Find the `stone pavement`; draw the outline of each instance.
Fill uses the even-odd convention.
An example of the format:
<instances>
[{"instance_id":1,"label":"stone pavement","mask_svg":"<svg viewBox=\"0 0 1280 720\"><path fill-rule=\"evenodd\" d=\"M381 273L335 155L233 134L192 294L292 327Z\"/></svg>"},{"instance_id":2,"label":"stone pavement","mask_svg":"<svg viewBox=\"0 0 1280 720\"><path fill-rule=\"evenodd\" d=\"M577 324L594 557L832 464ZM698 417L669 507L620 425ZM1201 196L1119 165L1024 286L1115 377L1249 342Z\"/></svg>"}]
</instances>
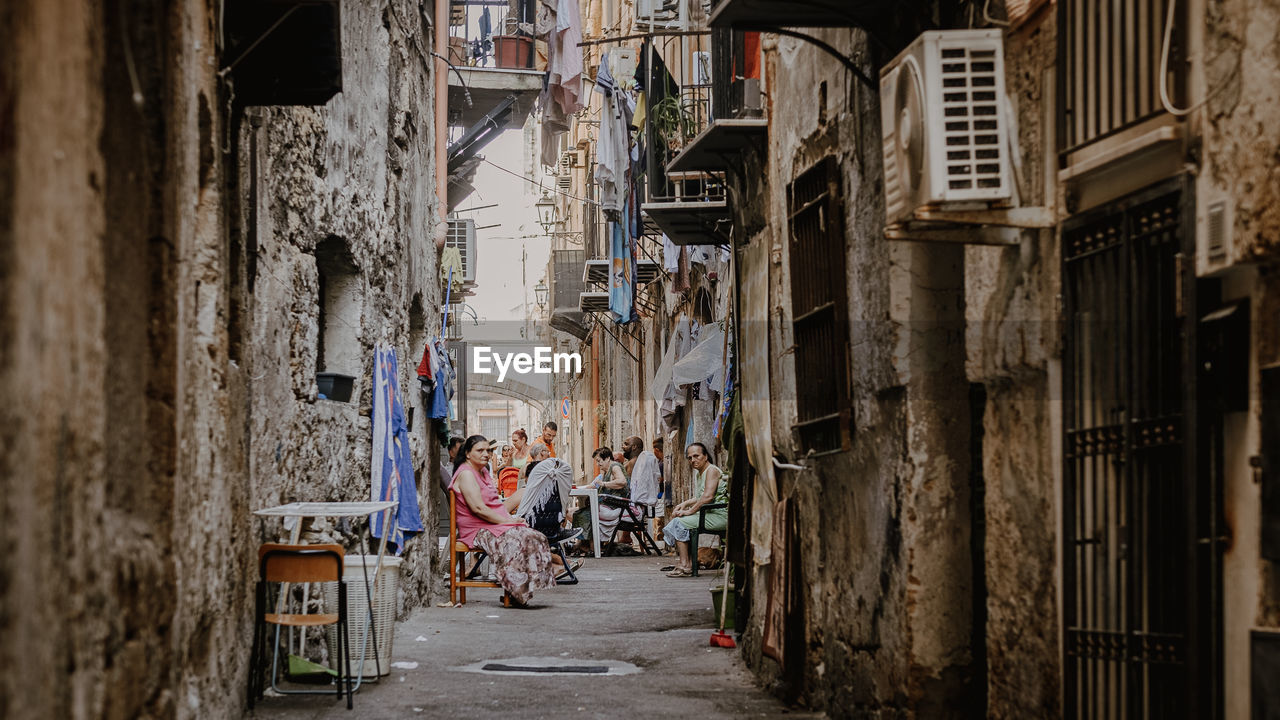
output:
<instances>
[{"instance_id":1,"label":"stone pavement","mask_svg":"<svg viewBox=\"0 0 1280 720\"><path fill-rule=\"evenodd\" d=\"M719 582L719 571L696 578L667 578L656 569L671 562L671 557L589 558L579 572L580 584L536 593L530 609L503 609L498 590L472 589L463 608L422 608L397 625L392 660L396 663L418 663L413 669L393 668L389 677L356 693L353 712L331 696L264 697L251 717L274 720L396 718L614 718L623 717L711 719L728 718L814 717L809 713L790 711L756 686L738 656L739 650L709 647L713 623L709 587ZM590 675L503 675L460 670L465 666L520 658L520 665L577 661L577 665L636 667L630 674Z\"/></svg>"}]
</instances>

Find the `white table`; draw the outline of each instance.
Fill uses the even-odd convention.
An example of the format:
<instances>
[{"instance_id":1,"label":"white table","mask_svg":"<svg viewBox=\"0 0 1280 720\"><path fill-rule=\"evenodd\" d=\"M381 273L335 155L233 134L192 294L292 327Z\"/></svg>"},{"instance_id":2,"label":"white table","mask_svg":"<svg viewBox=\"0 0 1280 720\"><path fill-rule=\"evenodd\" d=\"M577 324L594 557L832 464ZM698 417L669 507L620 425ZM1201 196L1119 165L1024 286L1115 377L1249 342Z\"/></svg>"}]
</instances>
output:
<instances>
[{"instance_id":1,"label":"white table","mask_svg":"<svg viewBox=\"0 0 1280 720\"><path fill-rule=\"evenodd\" d=\"M599 512L598 489L588 486L571 488L570 496L582 496L587 497L589 501L592 525L592 540L594 553L594 557L601 558L600 543Z\"/></svg>"},{"instance_id":2,"label":"white table","mask_svg":"<svg viewBox=\"0 0 1280 720\"><path fill-rule=\"evenodd\" d=\"M381 670L376 648L377 640L376 633L373 629L374 611L372 598L376 597L392 517L391 513L398 503L391 501L365 501L361 502L297 502L256 510L252 514L262 517L274 517L291 518L295 520L290 536L290 544L299 545L302 524L301 519L305 517L358 517L383 512L383 531L372 584L366 571L364 575L365 580L369 615L362 641L358 674L354 689L358 689L364 678L364 661L367 654L369 635L372 634L375 647L375 671L381 676ZM282 612L280 605L287 596L289 587L287 583L282 585L277 611ZM277 644L279 641L279 627L277 627ZM361 534L362 555L364 540Z\"/></svg>"}]
</instances>

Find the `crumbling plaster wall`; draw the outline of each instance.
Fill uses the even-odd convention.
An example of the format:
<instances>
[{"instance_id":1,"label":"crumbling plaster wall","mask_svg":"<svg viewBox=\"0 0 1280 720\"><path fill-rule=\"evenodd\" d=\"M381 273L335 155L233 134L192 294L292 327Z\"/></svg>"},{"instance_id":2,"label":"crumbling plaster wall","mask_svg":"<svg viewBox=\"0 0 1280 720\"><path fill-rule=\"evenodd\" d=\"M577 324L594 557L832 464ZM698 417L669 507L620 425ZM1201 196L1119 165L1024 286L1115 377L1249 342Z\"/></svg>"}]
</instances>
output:
<instances>
[{"instance_id":1,"label":"crumbling plaster wall","mask_svg":"<svg viewBox=\"0 0 1280 720\"><path fill-rule=\"evenodd\" d=\"M1057 467L1061 461L1053 434L1061 431L1055 408L1059 381L1055 368L1060 356L1058 306L1060 264L1056 231L1021 231L1015 247L969 246L966 250L967 375L971 382L982 383L988 392L982 430L985 525L986 645L989 718L1055 717L1059 715L1060 655L1058 636L1057 577ZM1006 88L1017 127L1017 188L1023 206L1054 206L1054 139L1045 124L1046 101L1051 103L1055 89L1045 84L1055 60L1055 14L1049 10L1005 35Z\"/></svg>"},{"instance_id":2,"label":"crumbling plaster wall","mask_svg":"<svg viewBox=\"0 0 1280 720\"><path fill-rule=\"evenodd\" d=\"M770 243L770 321L772 428L775 452L800 460L791 429L796 419L796 385L790 328L786 188L793 178L830 153L839 159L843 175L854 426L850 452L805 460L810 470L779 473L779 497L791 497L798 518L805 629L804 668L781 673L776 663L759 655L762 612L755 612L745 640L748 659L765 680L779 682L796 672L801 687L776 687L836 716L951 717L965 712L969 669L970 565L968 555L968 398L954 388L964 386L963 255L954 249L891 245L884 239L878 98L824 53L800 42L784 39L765 42L770 129L767 181L752 189L764 206L768 224L758 241ZM845 31L814 33L851 56L865 49ZM751 607L765 609L767 573L756 572Z\"/></svg>"},{"instance_id":3,"label":"crumbling plaster wall","mask_svg":"<svg viewBox=\"0 0 1280 720\"><path fill-rule=\"evenodd\" d=\"M1231 238L1227 262L1273 260L1280 249L1280 124L1275 120L1280 110L1280 10L1271 0L1205 0L1203 85L1205 89L1203 122L1198 123L1203 141L1203 166L1198 191L1201 208L1216 200L1229 199Z\"/></svg>"},{"instance_id":4,"label":"crumbling plaster wall","mask_svg":"<svg viewBox=\"0 0 1280 720\"><path fill-rule=\"evenodd\" d=\"M289 502L367 499L370 479L373 345L389 342L397 351L401 401L417 406L416 370L423 348L411 344L410 309L418 295L423 317L413 319L427 328L438 326L439 288L433 233L432 89L430 66L417 47L427 36L413 3L394 2L382 7L360 3L343 3L344 91L323 107L257 109L242 144L258 153L257 227L257 272L254 281L249 366L252 370L251 479L255 507ZM327 318L350 326L340 333L356 345L324 353L331 358L352 358L353 367L325 368L356 376L350 404L317 398L315 379L319 341L320 274L330 254L336 254L352 273L344 283L354 296L340 318ZM401 581L401 612L428 601L438 582L432 568L435 534L429 531L407 545ZM429 421L418 415L410 434L424 524L433 527L438 449ZM277 537L278 520L257 525L262 540Z\"/></svg>"}]
</instances>

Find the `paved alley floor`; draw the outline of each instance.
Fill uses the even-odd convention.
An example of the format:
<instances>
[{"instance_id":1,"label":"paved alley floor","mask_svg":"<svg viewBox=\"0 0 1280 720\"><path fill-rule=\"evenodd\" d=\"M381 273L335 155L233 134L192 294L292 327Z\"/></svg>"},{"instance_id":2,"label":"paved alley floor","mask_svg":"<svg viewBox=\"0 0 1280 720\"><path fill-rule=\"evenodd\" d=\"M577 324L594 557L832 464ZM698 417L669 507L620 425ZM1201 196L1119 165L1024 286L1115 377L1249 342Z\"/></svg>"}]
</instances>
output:
<instances>
[{"instance_id":1,"label":"paved alley floor","mask_svg":"<svg viewBox=\"0 0 1280 720\"><path fill-rule=\"evenodd\" d=\"M392 661L401 664L379 683L356 692L352 712L331 696L265 697L251 717L286 720L321 718L600 718L636 717L723 718L814 717L808 712L790 711L755 685L735 650L709 647L713 621L709 588L719 582L719 571L696 578L666 578L657 568L671 563L671 557L589 558L579 572L580 584L536 593L531 609L503 609L497 590L472 589L463 608L421 608L396 627ZM505 661L522 667L537 664L538 658L548 664L578 661L577 665L607 666L618 675L504 675L466 671L465 667Z\"/></svg>"}]
</instances>

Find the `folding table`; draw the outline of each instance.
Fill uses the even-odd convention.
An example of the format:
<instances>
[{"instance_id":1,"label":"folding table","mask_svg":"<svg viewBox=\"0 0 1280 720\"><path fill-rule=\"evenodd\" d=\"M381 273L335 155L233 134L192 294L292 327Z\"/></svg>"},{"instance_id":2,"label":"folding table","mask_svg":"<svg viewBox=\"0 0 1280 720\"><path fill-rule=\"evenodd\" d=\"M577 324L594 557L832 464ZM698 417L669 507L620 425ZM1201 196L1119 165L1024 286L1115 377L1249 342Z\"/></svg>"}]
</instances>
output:
<instances>
[{"instance_id":1,"label":"folding table","mask_svg":"<svg viewBox=\"0 0 1280 720\"><path fill-rule=\"evenodd\" d=\"M297 502L256 510L253 514L262 517L294 518L295 522L290 535L290 544L299 545L303 517L356 517L372 515L379 512L383 513L382 536L373 579L371 584L366 567L362 563L369 615L362 638L359 673L354 689L359 689L364 677L364 666L369 640L372 639L374 647L375 670L378 676L382 675L377 650L377 638L374 626L374 610L373 599L376 595L388 538L393 517L392 511L399 503L392 501L365 501L361 502ZM278 602L278 610L289 590L288 584L283 584ZM367 555L363 534L359 534L362 557ZM279 642L279 630L277 626L276 641Z\"/></svg>"}]
</instances>

